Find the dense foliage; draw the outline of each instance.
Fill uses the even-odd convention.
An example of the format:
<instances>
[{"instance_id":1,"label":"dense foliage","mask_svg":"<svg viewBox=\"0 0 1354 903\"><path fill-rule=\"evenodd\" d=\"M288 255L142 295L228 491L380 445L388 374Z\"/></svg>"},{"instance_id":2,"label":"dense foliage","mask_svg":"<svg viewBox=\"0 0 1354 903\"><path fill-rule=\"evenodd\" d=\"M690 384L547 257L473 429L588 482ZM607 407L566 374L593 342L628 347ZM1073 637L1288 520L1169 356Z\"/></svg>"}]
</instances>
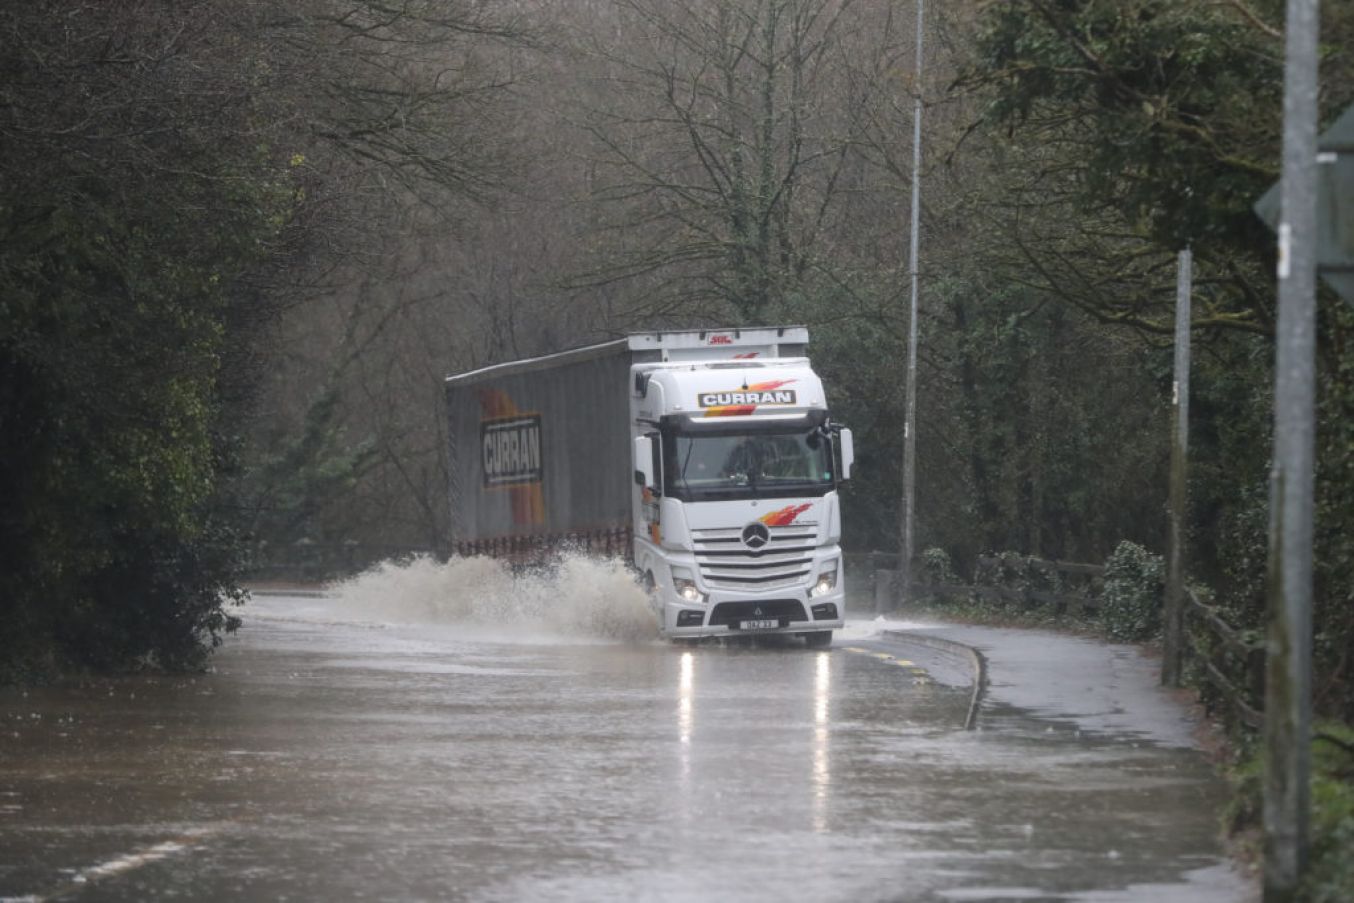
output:
<instances>
[{"instance_id":1,"label":"dense foliage","mask_svg":"<svg viewBox=\"0 0 1354 903\"><path fill-rule=\"evenodd\" d=\"M1170 295L1151 265L1191 246L1196 258L1194 441L1192 460L1192 575L1214 586L1230 620L1252 627L1264 623L1268 509L1267 477L1272 416L1273 241L1248 208L1278 176L1283 4L1273 0L1221 3L1126 0L1122 2L1017 0L989 7L981 22L977 56L963 82L985 99L988 128L1004 130L1046 194L1019 193L1011 205L1029 225L1009 257L1034 285L1103 322L1129 325L1147 335L1168 332ZM1354 471L1350 469L1350 400L1354 391L1348 308L1326 291L1321 292L1314 676L1318 711L1354 721L1354 606L1350 605ZM1346 899L1354 889L1347 853L1351 821L1348 749L1331 729L1317 744L1312 861L1302 899ZM1354 100L1354 11L1349 4L1323 4L1322 126ZM1149 554L1139 549L1107 567L1106 625L1121 638L1137 639L1156 631L1156 610L1133 586L1149 575ZM1258 822L1253 800L1236 823Z\"/></svg>"},{"instance_id":2,"label":"dense foliage","mask_svg":"<svg viewBox=\"0 0 1354 903\"><path fill-rule=\"evenodd\" d=\"M284 226L294 199L287 165L254 144L241 146L230 137L253 131L256 112L242 91L247 61L220 58L200 30L206 23L140 9L126 13L90 6L57 20L57 4L9 6L0 19L4 51L0 63L0 125L6 150L0 163L0 531L3 650L26 668L67 660L106 668L139 658L173 666L195 663L203 646L235 623L221 609L235 577L232 531L219 515L217 474L228 451L221 433L221 383L228 350L226 285L254 262Z\"/></svg>"},{"instance_id":3,"label":"dense foliage","mask_svg":"<svg viewBox=\"0 0 1354 903\"><path fill-rule=\"evenodd\" d=\"M1033 268L1078 252L1077 277L1048 290L1106 322L1126 323L1151 335L1169 324L1169 293L1144 293L1151 281L1123 287L1119 279L1135 257L1167 259L1176 249L1192 245L1197 263L1197 365L1193 494L1197 575L1220 586L1220 599L1241 620L1255 623L1263 612L1264 482L1268 465L1270 406L1267 399L1274 309L1271 238L1249 206L1277 177L1282 51L1279 3L1235 4L1175 3L1145 0L1116 3L1021 1L992 6L982 22L976 62L964 80L987 99L986 121L1031 144L1038 170L1066 193L1051 209L1091 211L1102 224L1087 237L1038 230L1024 251ZM1346 586L1354 536L1349 530L1348 409L1351 369L1347 349L1348 312L1332 293L1322 293L1317 666L1320 702L1328 711L1354 717L1354 683L1349 676L1354 627ZM1354 98L1353 13L1345 6L1326 11L1322 116L1327 122ZM1035 222L1048 219L1048 208L1025 210Z\"/></svg>"},{"instance_id":4,"label":"dense foliage","mask_svg":"<svg viewBox=\"0 0 1354 903\"><path fill-rule=\"evenodd\" d=\"M240 598L243 520L232 487L242 421L260 365L262 327L285 302L297 300L306 265L323 266L325 249L342 250L364 189L434 185L451 194L476 194L491 178L500 158L480 132L469 141L450 114L461 109L472 66L451 78L426 66L466 34L498 37L508 32L474 11L458 15L446 4L411 3L394 16L362 1L316 0L279 17L268 3L104 3L43 0L0 8L0 378L0 680L67 667L192 666L238 622L226 605Z\"/></svg>"},{"instance_id":5,"label":"dense foliage","mask_svg":"<svg viewBox=\"0 0 1354 903\"><path fill-rule=\"evenodd\" d=\"M1314 903L1334 903L1347 899L1354 888L1354 858L1349 857L1349 850L1354 848L1354 729L1333 723L1317 724L1312 750L1313 783L1312 788L1312 868L1304 879L1303 898Z\"/></svg>"}]
</instances>

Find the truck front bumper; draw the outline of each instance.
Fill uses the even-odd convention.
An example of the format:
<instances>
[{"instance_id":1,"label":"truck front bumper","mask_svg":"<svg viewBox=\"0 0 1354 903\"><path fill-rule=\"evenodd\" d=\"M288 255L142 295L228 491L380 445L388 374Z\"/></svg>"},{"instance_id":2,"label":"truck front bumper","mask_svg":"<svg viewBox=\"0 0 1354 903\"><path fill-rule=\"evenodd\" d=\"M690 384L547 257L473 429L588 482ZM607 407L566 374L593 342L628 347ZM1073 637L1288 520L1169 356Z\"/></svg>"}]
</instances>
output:
<instances>
[{"instance_id":1,"label":"truck front bumper","mask_svg":"<svg viewBox=\"0 0 1354 903\"><path fill-rule=\"evenodd\" d=\"M784 591L759 594L715 591L703 605L688 602L665 592L661 616L663 636L670 638L688 638L794 634L834 630L844 626L844 590L840 583L832 592L809 598L805 587L787 587Z\"/></svg>"}]
</instances>

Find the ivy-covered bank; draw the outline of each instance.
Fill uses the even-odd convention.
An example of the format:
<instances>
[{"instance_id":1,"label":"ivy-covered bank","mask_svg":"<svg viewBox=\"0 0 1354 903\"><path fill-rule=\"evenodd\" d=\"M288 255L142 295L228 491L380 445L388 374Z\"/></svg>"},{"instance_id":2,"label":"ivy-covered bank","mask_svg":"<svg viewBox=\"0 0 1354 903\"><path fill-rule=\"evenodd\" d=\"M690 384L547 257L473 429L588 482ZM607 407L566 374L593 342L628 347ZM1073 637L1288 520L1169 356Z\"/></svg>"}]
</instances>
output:
<instances>
[{"instance_id":1,"label":"ivy-covered bank","mask_svg":"<svg viewBox=\"0 0 1354 903\"><path fill-rule=\"evenodd\" d=\"M1312 745L1312 775L1309 867L1298 899L1312 903L1344 903L1354 898L1354 774L1354 727L1334 722L1317 722ZM1253 737L1239 743L1227 768L1233 788L1233 798L1225 818L1226 827L1247 860L1257 861L1261 855L1261 826L1263 787L1262 754Z\"/></svg>"},{"instance_id":2,"label":"ivy-covered bank","mask_svg":"<svg viewBox=\"0 0 1354 903\"><path fill-rule=\"evenodd\" d=\"M261 379L281 366L277 320L401 253L412 207L442 210L452 201L488 194L505 170L490 100L505 93L509 82L475 62L468 45L503 44L520 33L494 4L299 0L282 16L265 0L112 3L28 0L0 5L0 569L0 683L65 672L196 667L233 627L248 533L286 502L269 467L247 467ZM292 463L281 440L267 457L282 459L289 482L333 495L342 483L330 470ZM308 491L296 491L299 500L274 521L314 503ZM322 365L359 356L347 347L342 354L315 354ZM283 407L307 410L305 383ZM311 322L306 336L345 330ZM249 489L248 469L269 494Z\"/></svg>"},{"instance_id":3,"label":"ivy-covered bank","mask_svg":"<svg viewBox=\"0 0 1354 903\"><path fill-rule=\"evenodd\" d=\"M284 230L295 200L292 166L263 147L235 140L260 128L256 105L231 88L249 78L247 60L211 59L213 40L200 32L202 9L182 13L85 8L82 15L59 15L48 3L8 4L0 15L0 143L0 413L0 682L69 670L199 666L212 646L237 624L227 605L241 596L236 584L242 552L223 479L235 446L225 420L227 395L242 373L238 329L253 313L232 290L240 276L263 259ZM188 98L215 98L199 109Z\"/></svg>"}]
</instances>

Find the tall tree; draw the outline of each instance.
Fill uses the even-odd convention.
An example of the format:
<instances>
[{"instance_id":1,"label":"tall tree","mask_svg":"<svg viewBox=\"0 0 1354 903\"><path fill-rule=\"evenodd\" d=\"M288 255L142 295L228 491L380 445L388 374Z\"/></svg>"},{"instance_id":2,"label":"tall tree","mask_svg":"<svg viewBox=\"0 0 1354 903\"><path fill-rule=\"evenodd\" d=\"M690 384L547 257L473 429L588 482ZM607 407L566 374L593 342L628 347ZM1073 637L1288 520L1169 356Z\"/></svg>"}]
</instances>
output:
<instances>
[{"instance_id":1,"label":"tall tree","mask_svg":"<svg viewBox=\"0 0 1354 903\"><path fill-rule=\"evenodd\" d=\"M888 74L901 38L889 4L882 9L848 0L685 0L679 3L616 0L614 32L589 44L598 77L607 90L580 114L595 144L596 199L612 208L607 243L583 282L594 286L628 278L654 288L652 311L719 312L745 322L760 321L840 265L826 249L855 192L867 191L866 172L855 145L875 107L886 102L893 85ZM874 64L862 79L861 60Z\"/></svg>"}]
</instances>

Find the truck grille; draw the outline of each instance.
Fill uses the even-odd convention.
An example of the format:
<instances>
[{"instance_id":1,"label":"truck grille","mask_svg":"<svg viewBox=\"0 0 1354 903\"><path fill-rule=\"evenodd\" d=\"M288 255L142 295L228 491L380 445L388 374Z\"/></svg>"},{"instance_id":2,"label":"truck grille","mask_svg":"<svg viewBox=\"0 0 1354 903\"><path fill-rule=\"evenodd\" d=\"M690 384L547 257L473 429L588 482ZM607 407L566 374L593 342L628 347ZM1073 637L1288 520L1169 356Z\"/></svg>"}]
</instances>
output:
<instances>
[{"instance_id":1,"label":"truck grille","mask_svg":"<svg viewBox=\"0 0 1354 903\"><path fill-rule=\"evenodd\" d=\"M816 540L816 524L804 523L781 527L769 527L770 540L762 549L752 550L741 539L742 527L701 530L693 531L695 557L706 584L711 587L747 590L778 588L802 583L811 569Z\"/></svg>"}]
</instances>

